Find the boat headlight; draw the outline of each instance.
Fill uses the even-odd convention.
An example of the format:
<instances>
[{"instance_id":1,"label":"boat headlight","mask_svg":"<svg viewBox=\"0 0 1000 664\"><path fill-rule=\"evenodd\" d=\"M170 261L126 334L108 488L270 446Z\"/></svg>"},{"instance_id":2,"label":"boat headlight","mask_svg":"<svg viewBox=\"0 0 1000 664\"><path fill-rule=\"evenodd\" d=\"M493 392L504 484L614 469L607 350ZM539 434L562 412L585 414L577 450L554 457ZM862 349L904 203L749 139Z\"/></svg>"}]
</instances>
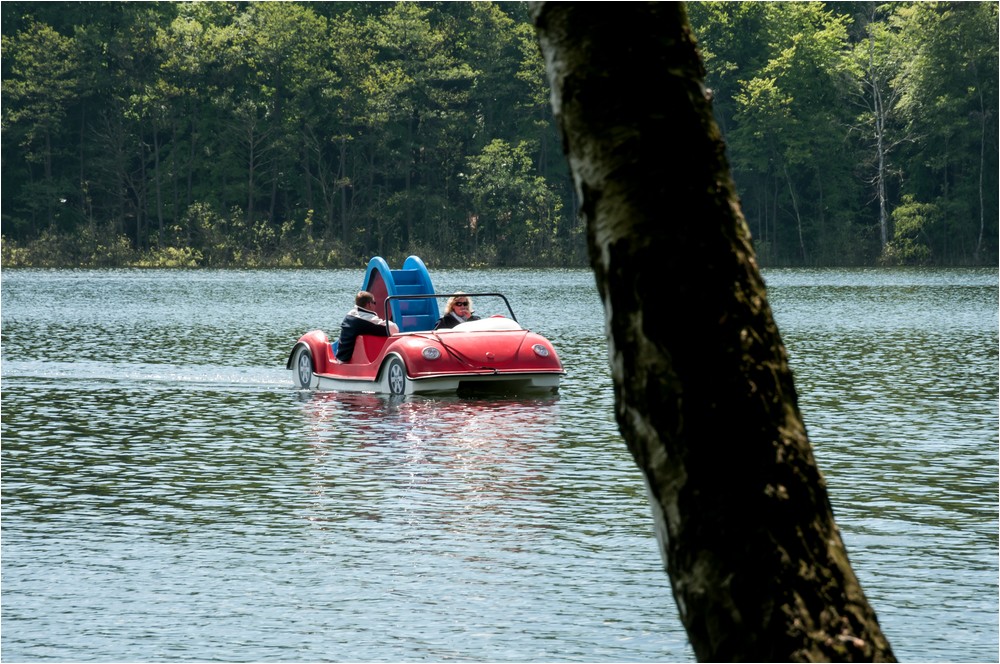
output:
<instances>
[{"instance_id":1,"label":"boat headlight","mask_svg":"<svg viewBox=\"0 0 1000 664\"><path fill-rule=\"evenodd\" d=\"M424 359L429 360L436 360L440 358L441 354L440 350L435 347L426 347L422 349L421 353Z\"/></svg>"},{"instance_id":2,"label":"boat headlight","mask_svg":"<svg viewBox=\"0 0 1000 664\"><path fill-rule=\"evenodd\" d=\"M547 357L550 355L550 351L544 345L540 344L535 344L531 347L535 354L541 357Z\"/></svg>"}]
</instances>

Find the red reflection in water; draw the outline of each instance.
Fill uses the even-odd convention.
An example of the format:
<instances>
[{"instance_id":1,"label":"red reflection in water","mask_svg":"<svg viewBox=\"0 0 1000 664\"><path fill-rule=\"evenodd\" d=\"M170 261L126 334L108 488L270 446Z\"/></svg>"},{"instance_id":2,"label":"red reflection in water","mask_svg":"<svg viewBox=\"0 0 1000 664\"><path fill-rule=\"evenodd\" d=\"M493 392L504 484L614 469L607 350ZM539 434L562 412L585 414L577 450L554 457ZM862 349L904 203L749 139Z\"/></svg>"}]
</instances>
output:
<instances>
[{"instance_id":1,"label":"red reflection in water","mask_svg":"<svg viewBox=\"0 0 1000 664\"><path fill-rule=\"evenodd\" d=\"M339 504L349 492L343 485L352 482L379 501L396 502L395 508L418 512L434 504L437 514L424 516L448 523L447 528L468 529L468 508L480 513L508 509L511 501L535 500L552 489L545 484L544 469L556 462L554 452L559 440L558 398L508 398L410 397L401 399L375 394L310 392L302 405L308 424L308 438L315 460L314 492L318 498L336 497ZM371 518L382 519L382 513L371 511ZM354 517L362 504L353 503ZM313 520L326 520L318 513Z\"/></svg>"}]
</instances>

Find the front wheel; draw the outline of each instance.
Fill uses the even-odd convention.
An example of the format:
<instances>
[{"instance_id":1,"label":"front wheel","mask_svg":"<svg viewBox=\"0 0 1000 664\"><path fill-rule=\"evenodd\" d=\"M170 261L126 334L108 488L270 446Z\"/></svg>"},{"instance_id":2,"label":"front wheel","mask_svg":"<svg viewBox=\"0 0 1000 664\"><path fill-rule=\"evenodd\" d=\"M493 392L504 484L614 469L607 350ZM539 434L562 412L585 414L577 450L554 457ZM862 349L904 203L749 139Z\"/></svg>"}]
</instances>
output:
<instances>
[{"instance_id":1,"label":"front wheel","mask_svg":"<svg viewBox=\"0 0 1000 664\"><path fill-rule=\"evenodd\" d=\"M397 357L391 357L386 368L386 373L389 392L392 395L401 395L405 394L407 376L405 366L402 360Z\"/></svg>"},{"instance_id":2,"label":"front wheel","mask_svg":"<svg viewBox=\"0 0 1000 664\"><path fill-rule=\"evenodd\" d=\"M292 365L294 379L297 387L301 389L307 389L311 387L313 372L312 356L309 348L303 345L296 349Z\"/></svg>"}]
</instances>

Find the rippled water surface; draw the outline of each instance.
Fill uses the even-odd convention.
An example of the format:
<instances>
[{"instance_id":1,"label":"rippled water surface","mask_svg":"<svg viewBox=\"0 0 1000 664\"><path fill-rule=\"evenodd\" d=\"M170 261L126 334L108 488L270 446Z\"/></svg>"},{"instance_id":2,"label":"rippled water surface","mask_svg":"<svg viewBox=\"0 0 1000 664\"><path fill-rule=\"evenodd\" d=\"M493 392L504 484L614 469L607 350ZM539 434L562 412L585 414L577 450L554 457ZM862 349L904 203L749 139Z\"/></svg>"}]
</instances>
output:
<instances>
[{"instance_id":1,"label":"rippled water surface","mask_svg":"<svg viewBox=\"0 0 1000 664\"><path fill-rule=\"evenodd\" d=\"M569 371L560 395L543 398L405 398L296 391L284 365L295 338L308 329L335 330L362 278L362 271L6 271L2 274L2 584L0 658L6 661L692 661L655 544L641 480L614 426L600 303L589 271L434 271L437 290L498 290L508 295L521 323L553 340ZM789 351L807 423L855 569L899 658L924 661L995 661L998 654L998 366L997 271L780 271L765 272L773 309Z\"/></svg>"}]
</instances>

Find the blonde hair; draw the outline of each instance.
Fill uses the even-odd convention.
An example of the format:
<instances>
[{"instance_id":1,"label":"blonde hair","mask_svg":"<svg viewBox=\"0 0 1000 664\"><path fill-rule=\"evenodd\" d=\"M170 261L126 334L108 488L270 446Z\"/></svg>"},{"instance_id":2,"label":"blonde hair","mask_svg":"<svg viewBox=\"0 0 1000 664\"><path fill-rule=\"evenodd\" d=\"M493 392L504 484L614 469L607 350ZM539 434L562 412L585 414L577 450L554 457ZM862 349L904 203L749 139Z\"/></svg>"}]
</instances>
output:
<instances>
[{"instance_id":1,"label":"blonde hair","mask_svg":"<svg viewBox=\"0 0 1000 664\"><path fill-rule=\"evenodd\" d=\"M451 296L447 301L445 308L444 315L448 315L452 313L454 308L454 303L456 299L463 299L469 302L467 309L468 312L472 313L472 302L471 298L466 297L462 291L458 291L455 295Z\"/></svg>"}]
</instances>

